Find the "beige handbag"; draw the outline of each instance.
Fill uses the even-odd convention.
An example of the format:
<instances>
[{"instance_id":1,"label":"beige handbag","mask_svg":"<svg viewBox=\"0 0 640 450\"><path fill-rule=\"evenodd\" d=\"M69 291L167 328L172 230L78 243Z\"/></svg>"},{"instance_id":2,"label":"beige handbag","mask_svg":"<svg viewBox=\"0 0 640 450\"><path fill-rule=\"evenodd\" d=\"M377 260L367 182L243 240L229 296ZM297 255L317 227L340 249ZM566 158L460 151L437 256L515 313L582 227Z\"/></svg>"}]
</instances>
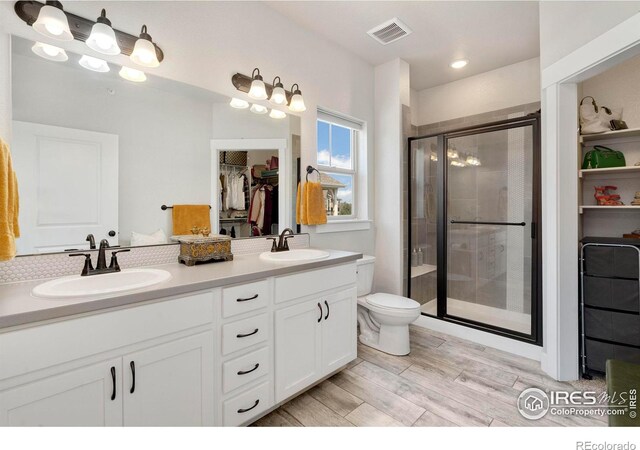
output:
<instances>
[{"instance_id":1,"label":"beige handbag","mask_svg":"<svg viewBox=\"0 0 640 450\"><path fill-rule=\"evenodd\" d=\"M581 100L579 109L580 129L580 134L593 134L606 132L612 129L610 124L612 120L621 120L622 116L622 109L612 109L605 106L598 107L594 98L588 95ZM591 102L584 103L587 98L591 98Z\"/></svg>"}]
</instances>

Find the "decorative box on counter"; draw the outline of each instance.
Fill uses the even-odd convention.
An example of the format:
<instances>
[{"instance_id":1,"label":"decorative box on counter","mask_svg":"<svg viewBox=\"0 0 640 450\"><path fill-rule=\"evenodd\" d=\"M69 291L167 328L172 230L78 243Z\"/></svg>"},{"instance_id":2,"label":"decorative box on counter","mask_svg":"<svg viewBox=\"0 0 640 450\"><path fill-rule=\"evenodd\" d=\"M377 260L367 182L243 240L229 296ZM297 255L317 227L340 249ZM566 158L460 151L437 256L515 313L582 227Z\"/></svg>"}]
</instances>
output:
<instances>
[{"instance_id":1,"label":"decorative box on counter","mask_svg":"<svg viewBox=\"0 0 640 450\"><path fill-rule=\"evenodd\" d=\"M179 262L189 266L218 261L233 261L233 256L231 249L231 237L223 235L212 235L208 236L196 235L181 235L177 236L172 236L171 239L179 242L180 246Z\"/></svg>"}]
</instances>

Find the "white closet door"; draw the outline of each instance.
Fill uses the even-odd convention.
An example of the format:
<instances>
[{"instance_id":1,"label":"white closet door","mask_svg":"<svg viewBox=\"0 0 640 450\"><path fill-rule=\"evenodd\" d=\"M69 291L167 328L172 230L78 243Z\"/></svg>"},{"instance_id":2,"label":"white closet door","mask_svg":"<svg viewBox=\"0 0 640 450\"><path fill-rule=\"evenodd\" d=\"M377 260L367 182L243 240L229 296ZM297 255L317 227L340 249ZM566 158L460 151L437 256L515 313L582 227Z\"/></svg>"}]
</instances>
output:
<instances>
[{"instance_id":1,"label":"white closet door","mask_svg":"<svg viewBox=\"0 0 640 450\"><path fill-rule=\"evenodd\" d=\"M17 241L18 254L36 253L87 248L86 236L91 233L98 241L107 238L111 245L118 245L118 136L109 134L25 122L13 121L12 157L18 180L20 197L20 217L21 236ZM108 235L113 231L115 236Z\"/></svg>"}]
</instances>

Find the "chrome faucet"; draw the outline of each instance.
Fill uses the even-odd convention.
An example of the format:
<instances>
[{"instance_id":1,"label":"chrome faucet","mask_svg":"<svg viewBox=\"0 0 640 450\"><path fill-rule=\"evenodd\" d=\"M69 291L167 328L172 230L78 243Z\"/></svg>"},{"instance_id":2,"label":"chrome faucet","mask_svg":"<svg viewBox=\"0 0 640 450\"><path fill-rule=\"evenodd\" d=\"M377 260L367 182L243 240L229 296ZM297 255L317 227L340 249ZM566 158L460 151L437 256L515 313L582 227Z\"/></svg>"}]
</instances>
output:
<instances>
[{"instance_id":1,"label":"chrome faucet","mask_svg":"<svg viewBox=\"0 0 640 450\"><path fill-rule=\"evenodd\" d=\"M290 228L286 228L279 236L279 238L272 237L266 238L273 241L272 245L271 252L289 251L288 240L289 239L294 237L294 231ZM278 242L276 243L276 238Z\"/></svg>"},{"instance_id":2,"label":"chrome faucet","mask_svg":"<svg viewBox=\"0 0 640 450\"><path fill-rule=\"evenodd\" d=\"M114 251L113 250L109 266L106 265L106 249L110 248L109 244L107 239L103 239L100 243L97 260L96 268L94 269L91 259L91 253L74 253L69 255L70 257L85 256L85 262L80 276L100 275L99 274L113 273L121 271L120 267L117 260L117 254L123 252L129 252L131 249L125 249Z\"/></svg>"}]
</instances>

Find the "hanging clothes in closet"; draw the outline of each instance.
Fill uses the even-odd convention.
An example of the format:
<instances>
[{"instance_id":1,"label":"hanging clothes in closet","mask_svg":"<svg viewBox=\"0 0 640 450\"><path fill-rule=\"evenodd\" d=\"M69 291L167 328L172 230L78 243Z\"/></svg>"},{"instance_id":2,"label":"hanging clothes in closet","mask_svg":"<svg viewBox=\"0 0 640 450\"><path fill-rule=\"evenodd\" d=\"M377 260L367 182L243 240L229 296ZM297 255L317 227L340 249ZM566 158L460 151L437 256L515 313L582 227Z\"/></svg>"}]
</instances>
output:
<instances>
[{"instance_id":1,"label":"hanging clothes in closet","mask_svg":"<svg viewBox=\"0 0 640 450\"><path fill-rule=\"evenodd\" d=\"M245 175L232 170L230 171L225 170L220 174L221 198L221 210L225 211L230 210L245 211L247 206L246 196L248 185Z\"/></svg>"},{"instance_id":2,"label":"hanging clothes in closet","mask_svg":"<svg viewBox=\"0 0 640 450\"><path fill-rule=\"evenodd\" d=\"M248 222L258 227L263 235L270 235L272 231L272 225L278 223L278 187L264 183L260 183L254 187L251 197L251 203L249 209Z\"/></svg>"}]
</instances>

